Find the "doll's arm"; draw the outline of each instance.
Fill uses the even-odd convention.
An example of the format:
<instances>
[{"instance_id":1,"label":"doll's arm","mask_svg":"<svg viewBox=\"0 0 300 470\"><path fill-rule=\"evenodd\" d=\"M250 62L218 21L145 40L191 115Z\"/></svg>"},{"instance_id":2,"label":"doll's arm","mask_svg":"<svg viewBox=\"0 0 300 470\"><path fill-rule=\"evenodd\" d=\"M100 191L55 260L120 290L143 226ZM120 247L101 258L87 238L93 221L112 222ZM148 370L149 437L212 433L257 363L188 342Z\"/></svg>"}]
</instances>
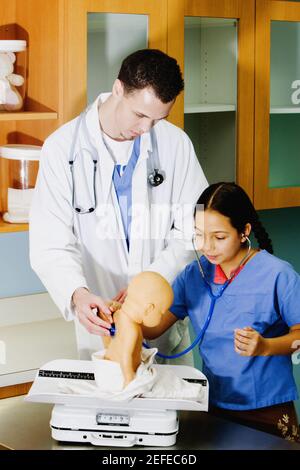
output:
<instances>
[{"instance_id":1,"label":"doll's arm","mask_svg":"<svg viewBox=\"0 0 300 470\"><path fill-rule=\"evenodd\" d=\"M141 344L142 340L139 333L138 328L140 328L135 326L134 328L128 328L124 335L124 338L122 338L122 348L120 360L120 363L124 378L124 387L130 383L135 377L136 367L140 364L141 358Z\"/></svg>"}]
</instances>

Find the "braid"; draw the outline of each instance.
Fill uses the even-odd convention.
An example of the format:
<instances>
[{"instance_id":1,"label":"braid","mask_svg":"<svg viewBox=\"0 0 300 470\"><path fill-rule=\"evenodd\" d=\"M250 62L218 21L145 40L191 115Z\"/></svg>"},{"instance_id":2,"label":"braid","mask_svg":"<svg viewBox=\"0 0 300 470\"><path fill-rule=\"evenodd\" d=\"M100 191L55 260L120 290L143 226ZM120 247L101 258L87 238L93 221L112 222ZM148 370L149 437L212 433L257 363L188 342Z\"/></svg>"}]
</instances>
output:
<instances>
[{"instance_id":1,"label":"braid","mask_svg":"<svg viewBox=\"0 0 300 470\"><path fill-rule=\"evenodd\" d=\"M270 239L268 234L258 217L258 215L256 215L256 217L253 221L251 225L252 225L252 229L256 239L257 239L259 247L262 249L264 249L270 253L273 254L273 248L271 239Z\"/></svg>"}]
</instances>

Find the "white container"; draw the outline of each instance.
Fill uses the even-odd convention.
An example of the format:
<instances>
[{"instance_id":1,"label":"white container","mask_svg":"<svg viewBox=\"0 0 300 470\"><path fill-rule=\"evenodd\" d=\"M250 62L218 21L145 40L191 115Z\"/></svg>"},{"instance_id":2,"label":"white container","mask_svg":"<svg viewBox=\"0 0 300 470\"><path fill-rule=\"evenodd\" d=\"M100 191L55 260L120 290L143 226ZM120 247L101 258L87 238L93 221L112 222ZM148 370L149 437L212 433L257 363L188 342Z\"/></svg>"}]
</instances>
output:
<instances>
[{"instance_id":1,"label":"white container","mask_svg":"<svg viewBox=\"0 0 300 470\"><path fill-rule=\"evenodd\" d=\"M13 112L22 110L24 106L25 93L26 87L27 65L27 58L26 41L22 40L0 40L0 111L9 112Z\"/></svg>"},{"instance_id":2,"label":"white container","mask_svg":"<svg viewBox=\"0 0 300 470\"><path fill-rule=\"evenodd\" d=\"M3 218L6 222L15 223L27 223L29 218L29 212L39 166L39 162L41 147L30 145L7 145L0 147L1 167L1 180L0 184L4 194L3 207L4 213Z\"/></svg>"}]
</instances>

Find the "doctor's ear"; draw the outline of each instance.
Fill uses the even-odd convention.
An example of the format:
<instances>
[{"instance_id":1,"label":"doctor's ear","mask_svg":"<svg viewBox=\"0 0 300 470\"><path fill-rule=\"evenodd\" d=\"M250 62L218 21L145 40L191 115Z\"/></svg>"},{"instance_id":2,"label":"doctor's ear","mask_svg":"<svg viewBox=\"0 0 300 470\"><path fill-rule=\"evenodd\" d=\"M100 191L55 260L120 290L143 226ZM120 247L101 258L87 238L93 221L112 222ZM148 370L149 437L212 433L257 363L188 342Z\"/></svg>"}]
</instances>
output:
<instances>
[{"instance_id":1,"label":"doctor's ear","mask_svg":"<svg viewBox=\"0 0 300 470\"><path fill-rule=\"evenodd\" d=\"M112 93L116 98L120 98L123 97L124 93L124 86L122 82L118 79L116 79L113 85L112 89Z\"/></svg>"}]
</instances>

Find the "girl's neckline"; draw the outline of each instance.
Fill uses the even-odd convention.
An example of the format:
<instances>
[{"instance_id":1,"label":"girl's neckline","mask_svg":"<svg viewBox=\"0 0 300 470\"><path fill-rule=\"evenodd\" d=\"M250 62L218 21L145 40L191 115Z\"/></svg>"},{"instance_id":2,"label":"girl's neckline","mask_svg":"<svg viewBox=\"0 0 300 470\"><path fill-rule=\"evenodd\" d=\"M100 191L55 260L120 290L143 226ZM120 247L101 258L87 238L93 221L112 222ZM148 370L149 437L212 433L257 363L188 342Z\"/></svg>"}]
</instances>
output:
<instances>
[{"instance_id":1,"label":"girl's neckline","mask_svg":"<svg viewBox=\"0 0 300 470\"><path fill-rule=\"evenodd\" d=\"M258 254L259 256L265 252L265 250L258 250L254 252L254 253L247 261L237 272L235 276L230 280L232 281L237 279L239 274L245 270L246 269L247 271L248 267L248 266L252 266L253 262L257 257ZM203 254L203 256L208 264L209 270L207 273L209 282L216 285L221 285L219 284L214 282L214 281L216 266L221 266L219 265L215 265L209 262L205 257ZM225 280L228 280L227 276ZM225 277L225 272L224 275Z\"/></svg>"},{"instance_id":2,"label":"girl's neckline","mask_svg":"<svg viewBox=\"0 0 300 470\"><path fill-rule=\"evenodd\" d=\"M233 280L244 267L257 255L260 250L258 249L253 249L253 251L248 253L241 261L239 266L231 271L230 274L229 279L227 276L225 273L225 272L221 266L220 267L223 271L228 280Z\"/></svg>"}]
</instances>

